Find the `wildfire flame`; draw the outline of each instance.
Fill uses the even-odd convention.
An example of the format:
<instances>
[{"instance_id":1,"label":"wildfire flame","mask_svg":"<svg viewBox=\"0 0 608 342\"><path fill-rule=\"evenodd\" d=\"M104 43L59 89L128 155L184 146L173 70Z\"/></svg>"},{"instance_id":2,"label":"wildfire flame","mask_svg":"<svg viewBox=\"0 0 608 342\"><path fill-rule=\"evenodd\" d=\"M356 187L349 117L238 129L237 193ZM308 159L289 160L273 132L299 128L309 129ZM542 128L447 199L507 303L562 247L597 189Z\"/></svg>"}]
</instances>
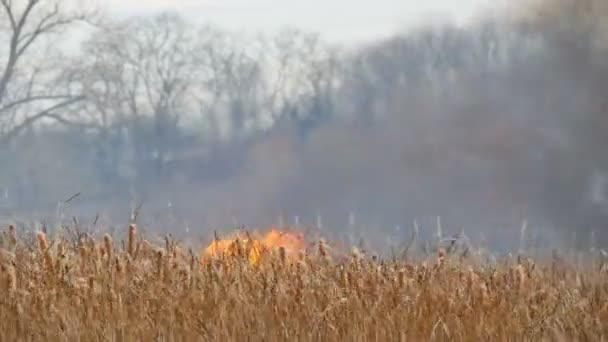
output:
<instances>
[{"instance_id":1,"label":"wildfire flame","mask_svg":"<svg viewBox=\"0 0 608 342\"><path fill-rule=\"evenodd\" d=\"M275 249L282 248L287 256L292 256L305 247L303 233L283 232L276 229L272 229L261 237L253 236L249 233L245 234L241 233L230 239L216 239L205 249L201 252L201 263L210 257L227 256L241 256L246 255L251 264L258 264L263 255Z\"/></svg>"}]
</instances>

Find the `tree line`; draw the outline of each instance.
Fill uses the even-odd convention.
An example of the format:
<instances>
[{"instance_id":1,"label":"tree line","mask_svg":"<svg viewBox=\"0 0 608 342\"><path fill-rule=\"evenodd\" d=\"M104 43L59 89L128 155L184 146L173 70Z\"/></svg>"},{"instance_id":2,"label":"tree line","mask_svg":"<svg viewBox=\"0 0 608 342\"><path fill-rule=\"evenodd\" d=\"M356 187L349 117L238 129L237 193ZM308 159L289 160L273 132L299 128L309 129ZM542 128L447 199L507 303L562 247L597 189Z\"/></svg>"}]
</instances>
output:
<instances>
[{"instance_id":1,"label":"tree line","mask_svg":"<svg viewBox=\"0 0 608 342\"><path fill-rule=\"evenodd\" d=\"M5 202L17 206L49 203L65 192L85 190L91 203L114 203L113 198L139 198L178 203L214 223L235 215L242 219L261 220L281 212L296 212L312 217L320 213L343 218L353 209L369 219L369 225L387 225L421 215L441 215L463 224L482 222L503 227L527 218L562 232L601 230L606 217L605 187L608 158L604 156L606 115L607 37L600 0L534 1L526 8L510 7L506 13L487 15L465 28L449 24L428 25L352 50L325 43L320 35L289 29L272 36L237 34L207 25L198 27L173 12L121 20L102 18L93 12L64 7L62 1L2 0L2 48L0 76L0 142L3 165L0 177ZM85 26L89 33L74 51L66 51L59 43Z\"/></svg>"}]
</instances>

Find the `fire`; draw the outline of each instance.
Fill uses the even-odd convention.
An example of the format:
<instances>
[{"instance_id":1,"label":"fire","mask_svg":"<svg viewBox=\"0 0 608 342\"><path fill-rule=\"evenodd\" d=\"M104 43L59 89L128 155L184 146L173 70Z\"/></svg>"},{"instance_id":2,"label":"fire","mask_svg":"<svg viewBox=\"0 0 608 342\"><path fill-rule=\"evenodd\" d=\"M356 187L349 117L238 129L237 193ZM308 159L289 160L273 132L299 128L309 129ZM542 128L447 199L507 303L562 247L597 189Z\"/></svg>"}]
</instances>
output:
<instances>
[{"instance_id":1,"label":"fire","mask_svg":"<svg viewBox=\"0 0 608 342\"><path fill-rule=\"evenodd\" d=\"M258 264L263 255L275 249L283 248L286 255L292 256L305 247L303 233L285 232L273 229L260 237L240 233L230 239L216 239L205 249L201 252L201 263L209 257L247 255L248 259L251 264Z\"/></svg>"}]
</instances>

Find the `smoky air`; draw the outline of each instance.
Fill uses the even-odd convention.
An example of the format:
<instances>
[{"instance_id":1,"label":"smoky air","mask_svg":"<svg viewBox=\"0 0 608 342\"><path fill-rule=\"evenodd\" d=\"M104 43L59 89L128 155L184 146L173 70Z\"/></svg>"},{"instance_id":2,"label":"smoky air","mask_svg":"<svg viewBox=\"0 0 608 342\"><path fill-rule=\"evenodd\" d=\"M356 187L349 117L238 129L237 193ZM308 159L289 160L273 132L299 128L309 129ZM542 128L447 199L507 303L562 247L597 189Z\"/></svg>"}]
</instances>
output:
<instances>
[{"instance_id":1,"label":"smoky air","mask_svg":"<svg viewBox=\"0 0 608 342\"><path fill-rule=\"evenodd\" d=\"M440 228L445 235L465 233L467 237L499 249L518 247L524 230L533 244L571 243L582 246L606 241L608 160L605 149L608 144L608 44L607 7L599 0L530 1L526 6L507 6L499 11L483 13L466 26L434 21L352 49L329 43L321 35L290 28L273 35L238 34L212 25L196 25L172 12L118 20L103 17L88 9L66 9L50 19L58 20L59 30L37 32L34 25L46 9L35 9L15 41L15 21L0 9L0 221L30 225L34 219L45 225L74 221L122 227L137 206L142 227L151 230L205 234L228 227L300 224L379 245L408 240L416 222L422 237L431 239ZM61 50L59 43L84 25L88 33L72 54Z\"/></svg>"}]
</instances>

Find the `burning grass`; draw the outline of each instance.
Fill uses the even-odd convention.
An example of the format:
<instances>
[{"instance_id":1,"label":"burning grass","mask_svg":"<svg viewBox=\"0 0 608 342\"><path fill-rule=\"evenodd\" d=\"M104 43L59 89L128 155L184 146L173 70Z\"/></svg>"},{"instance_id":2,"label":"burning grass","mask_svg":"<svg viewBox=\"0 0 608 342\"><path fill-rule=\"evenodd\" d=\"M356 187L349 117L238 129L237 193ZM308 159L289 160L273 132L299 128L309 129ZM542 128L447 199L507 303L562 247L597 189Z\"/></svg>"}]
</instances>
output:
<instances>
[{"instance_id":1,"label":"burning grass","mask_svg":"<svg viewBox=\"0 0 608 342\"><path fill-rule=\"evenodd\" d=\"M213 258L222 257L229 257L246 256L251 265L258 265L264 255L278 250L284 257L288 254L293 257L297 252L302 251L305 247L304 237L302 233L284 232L276 229L272 229L264 234L245 232L237 232L233 237L221 239L216 236L213 242L206 248L202 251L200 259L202 264Z\"/></svg>"},{"instance_id":2,"label":"burning grass","mask_svg":"<svg viewBox=\"0 0 608 342\"><path fill-rule=\"evenodd\" d=\"M604 340L608 333L608 280L602 260L591 261L585 267L574 268L556 258L552 262L540 263L527 259L506 260L494 266L481 263L471 256L449 255L441 251L425 260L413 262L406 259L380 259L355 251L341 256L322 242L305 243L299 234L271 231L266 234L248 234L216 239L200 251L186 250L170 238L158 245L138 237L134 224L128 230L126 243L115 243L108 234L96 240L86 236L51 241L40 231L35 237L19 236L13 227L3 233L0 259L0 341L34 340L45 341L63 340L108 341L275 340L413 341L430 340L478 341L521 340Z\"/></svg>"}]
</instances>

